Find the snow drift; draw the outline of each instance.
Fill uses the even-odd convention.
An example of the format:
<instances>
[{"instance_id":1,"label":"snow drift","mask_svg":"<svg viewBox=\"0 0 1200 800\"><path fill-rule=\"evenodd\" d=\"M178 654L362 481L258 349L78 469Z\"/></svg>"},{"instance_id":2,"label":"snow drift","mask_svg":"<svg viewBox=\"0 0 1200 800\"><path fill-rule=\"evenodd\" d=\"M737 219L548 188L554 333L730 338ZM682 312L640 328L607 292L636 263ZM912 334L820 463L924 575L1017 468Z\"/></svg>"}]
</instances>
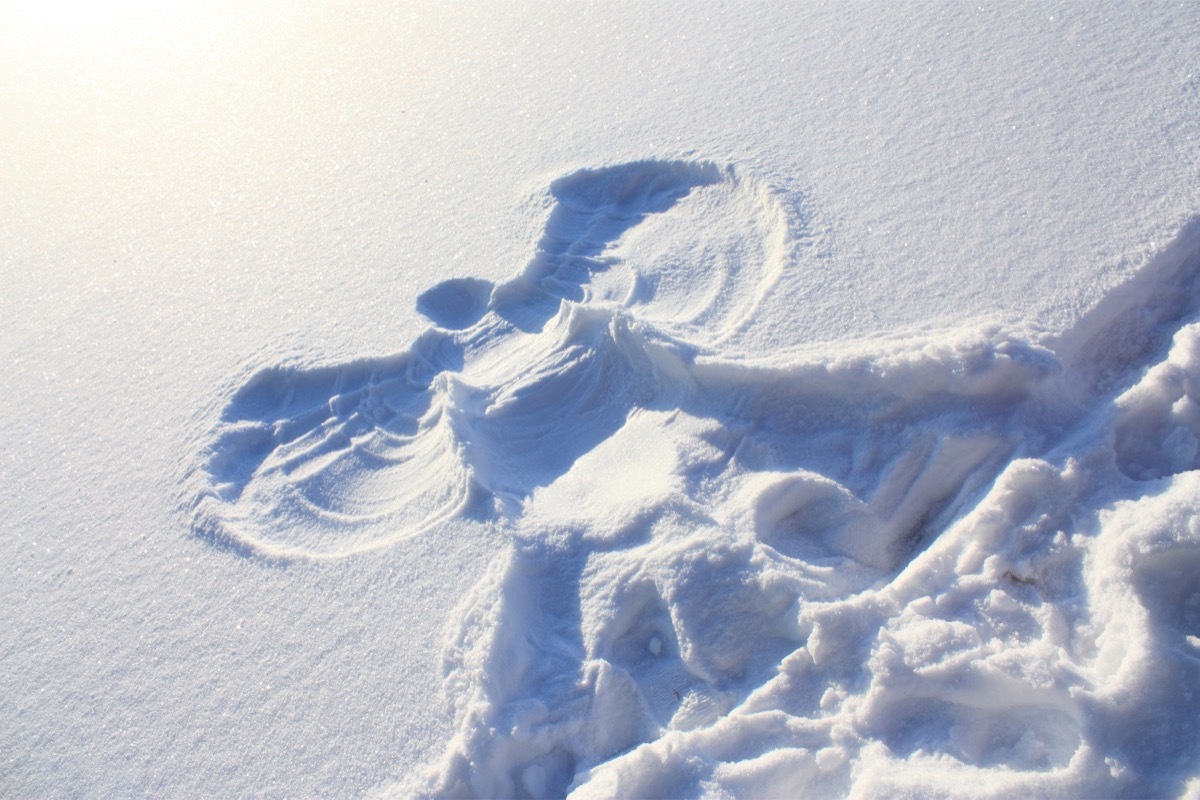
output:
<instances>
[{"instance_id":1,"label":"snow drift","mask_svg":"<svg viewBox=\"0 0 1200 800\"><path fill-rule=\"evenodd\" d=\"M458 732L427 771L380 794L495 797L882 794L972 795L1165 793L1198 770L1194 747L1200 698L1200 371L1200 224L1194 221L1139 274L1064 335L982 324L747 356L738 338L779 279L822 246L804 202L740 168L701 161L646 161L576 171L553 182L545 196L545 228L530 260L502 284L464 275L428 288L417 303L432 325L401 353L315 369L268 366L233 393L188 485L196 534L267 569L296 560L353 558L466 516L503 530L509 543L453 616L444 651L446 693Z\"/></svg>"}]
</instances>

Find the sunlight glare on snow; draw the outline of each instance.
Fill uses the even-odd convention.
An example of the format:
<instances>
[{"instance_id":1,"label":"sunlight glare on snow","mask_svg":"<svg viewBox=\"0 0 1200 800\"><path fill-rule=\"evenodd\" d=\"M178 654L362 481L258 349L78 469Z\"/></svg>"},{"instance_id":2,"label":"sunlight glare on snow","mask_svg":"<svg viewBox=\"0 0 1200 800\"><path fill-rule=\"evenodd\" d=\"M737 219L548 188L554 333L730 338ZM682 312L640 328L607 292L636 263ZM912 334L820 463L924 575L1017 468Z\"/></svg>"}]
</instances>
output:
<instances>
[{"instance_id":1,"label":"sunlight glare on snow","mask_svg":"<svg viewBox=\"0 0 1200 800\"><path fill-rule=\"evenodd\" d=\"M239 5L225 0L75 0L0 0L0 40L9 56L28 71L26 77L37 81L48 68L85 69L104 75L131 69L149 76L158 72L167 72L197 50L220 46L218 39L250 17L264 15L275 9L273 4Z\"/></svg>"},{"instance_id":2,"label":"sunlight glare on snow","mask_svg":"<svg viewBox=\"0 0 1200 800\"><path fill-rule=\"evenodd\" d=\"M69 38L76 41L99 40L118 32L123 38L130 38L152 32L162 25L181 20L201 4L195 0L184 0L168 3L160 0L10 0L4 4L6 12L4 16L8 23L35 35Z\"/></svg>"}]
</instances>

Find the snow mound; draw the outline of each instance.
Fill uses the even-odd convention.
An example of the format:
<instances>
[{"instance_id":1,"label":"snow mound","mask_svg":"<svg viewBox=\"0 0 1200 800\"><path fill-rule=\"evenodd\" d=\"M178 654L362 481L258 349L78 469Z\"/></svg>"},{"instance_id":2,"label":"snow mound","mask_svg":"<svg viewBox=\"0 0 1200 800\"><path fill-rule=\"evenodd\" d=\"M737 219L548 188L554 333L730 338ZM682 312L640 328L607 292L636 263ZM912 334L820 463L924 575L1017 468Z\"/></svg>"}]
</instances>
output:
<instances>
[{"instance_id":1,"label":"snow mound","mask_svg":"<svg viewBox=\"0 0 1200 800\"><path fill-rule=\"evenodd\" d=\"M269 367L235 392L196 467L195 530L219 546L268 561L345 558L437 530L448 519L467 515L507 531L510 544L452 617L445 653L446 692L458 730L440 762L384 794L499 797L859 794L1005 795L1031 791L1076 795L1177 791L1199 765L1190 750L1200 713L1200 477L1200 322L1196 322L1200 223L1189 224L1174 242L1071 332L1055 338L988 325L751 356L737 351L739 337L784 271L811 267L809 221L788 193L735 169L704 162L646 161L574 172L550 184L545 230L528 264L504 284L454 277L421 294L417 306L434 324L400 355L313 369Z\"/></svg>"}]
</instances>

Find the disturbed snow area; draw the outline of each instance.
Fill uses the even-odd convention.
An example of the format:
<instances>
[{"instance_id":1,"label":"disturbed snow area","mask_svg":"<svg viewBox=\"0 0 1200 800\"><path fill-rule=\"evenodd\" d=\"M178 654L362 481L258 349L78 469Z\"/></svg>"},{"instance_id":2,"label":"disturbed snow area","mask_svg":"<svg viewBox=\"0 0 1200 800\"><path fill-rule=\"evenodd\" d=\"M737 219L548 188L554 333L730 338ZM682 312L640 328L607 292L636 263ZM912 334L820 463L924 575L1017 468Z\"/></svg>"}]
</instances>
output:
<instances>
[{"instance_id":1,"label":"disturbed snow area","mask_svg":"<svg viewBox=\"0 0 1200 800\"><path fill-rule=\"evenodd\" d=\"M312 370L282 367L256 373L233 397L197 474L196 530L219 547L269 563L352 557L467 517L503 531L508 542L453 615L443 663L457 731L444 757L387 793L493 797L738 795L1023 792L1106 795L1171 785L1170 768L1191 760L1200 676L1200 487L1193 472L1200 462L1200 224L1189 224L1140 276L1065 334L1036 337L992 326L862 341L842 352L805 348L752 359L731 348L786 269L802 263L814 246L803 217L768 185L735 169L704 162L644 161L571 173L551 184L545 231L526 267L504 283L452 277L421 294L417 305L433 322L401 355Z\"/></svg>"},{"instance_id":2,"label":"disturbed snow area","mask_svg":"<svg viewBox=\"0 0 1200 800\"><path fill-rule=\"evenodd\" d=\"M18 796L874 797L1181 796L1200 788L1200 261L1200 18L1186 5L696 5L679 9L622 3L445 8L430 3L204 2L69 13L49 0L0 6L0 383L8 411L0 422L0 794Z\"/></svg>"}]
</instances>

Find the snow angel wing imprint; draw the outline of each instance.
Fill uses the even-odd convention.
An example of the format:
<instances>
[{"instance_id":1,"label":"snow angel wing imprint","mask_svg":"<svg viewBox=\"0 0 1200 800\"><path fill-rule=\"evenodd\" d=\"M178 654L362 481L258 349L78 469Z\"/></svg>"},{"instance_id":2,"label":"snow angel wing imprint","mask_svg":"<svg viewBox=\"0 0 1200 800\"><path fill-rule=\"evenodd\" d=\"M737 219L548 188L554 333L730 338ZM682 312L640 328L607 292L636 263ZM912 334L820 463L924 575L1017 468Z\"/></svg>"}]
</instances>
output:
<instances>
[{"instance_id":1,"label":"snow angel wing imprint","mask_svg":"<svg viewBox=\"0 0 1200 800\"><path fill-rule=\"evenodd\" d=\"M669 210L700 187L740 198L751 187L731 171L708 163L646 161L574 172L554 182L548 192L553 203L533 257L514 277L498 286L477 278L455 278L432 287L418 298L418 309L434 323L407 350L395 356L317 368L271 367L252 376L226 406L196 474L201 478L194 513L195 529L215 544L267 559L334 558L383 547L461 515L496 491L519 498L552 479L623 419L633 399L595 384L628 378L627 349L607 332L616 316L687 306L695 319L737 317L728 311L730 275L717 270L717 283L703 288L705 302L693 303L677 279L653 271L656 265L625 267L619 246L630 231ZM582 416L589 430L571 430L570 420ZM609 309L589 317L578 303ZM697 324L692 333L713 328Z\"/></svg>"}]
</instances>

